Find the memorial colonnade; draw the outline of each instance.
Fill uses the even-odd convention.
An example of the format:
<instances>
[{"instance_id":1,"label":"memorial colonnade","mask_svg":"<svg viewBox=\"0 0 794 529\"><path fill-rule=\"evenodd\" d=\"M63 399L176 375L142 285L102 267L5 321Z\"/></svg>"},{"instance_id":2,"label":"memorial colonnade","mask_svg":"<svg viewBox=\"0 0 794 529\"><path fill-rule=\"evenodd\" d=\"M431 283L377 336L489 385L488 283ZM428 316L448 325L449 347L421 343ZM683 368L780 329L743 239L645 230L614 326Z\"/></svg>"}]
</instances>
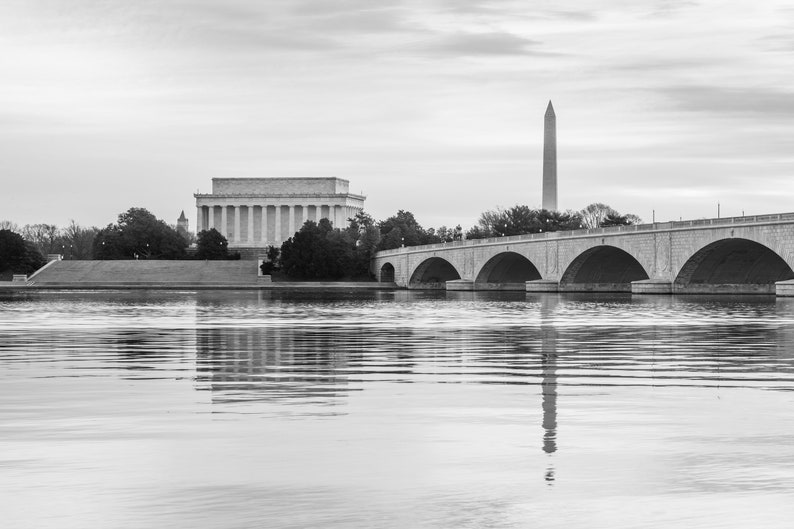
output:
<instances>
[{"instance_id":1,"label":"memorial colonnade","mask_svg":"<svg viewBox=\"0 0 794 529\"><path fill-rule=\"evenodd\" d=\"M197 232L214 228L227 238L231 246L239 244L246 245L279 244L293 235L308 220L317 222L323 218L329 219L335 227L345 227L348 220L363 208L348 205L307 203L286 203L280 202L271 204L243 203L227 199L220 199L218 204L202 205L197 206Z\"/></svg>"},{"instance_id":2,"label":"memorial colonnade","mask_svg":"<svg viewBox=\"0 0 794 529\"><path fill-rule=\"evenodd\" d=\"M196 193L197 220L196 227L197 232L213 228L226 237L231 248L262 249L271 245L279 245L293 235L308 220L318 222L323 218L328 218L336 229L347 226L347 220L363 209L365 196L349 192L349 181L332 177L327 178L212 178L212 193Z\"/></svg>"}]
</instances>

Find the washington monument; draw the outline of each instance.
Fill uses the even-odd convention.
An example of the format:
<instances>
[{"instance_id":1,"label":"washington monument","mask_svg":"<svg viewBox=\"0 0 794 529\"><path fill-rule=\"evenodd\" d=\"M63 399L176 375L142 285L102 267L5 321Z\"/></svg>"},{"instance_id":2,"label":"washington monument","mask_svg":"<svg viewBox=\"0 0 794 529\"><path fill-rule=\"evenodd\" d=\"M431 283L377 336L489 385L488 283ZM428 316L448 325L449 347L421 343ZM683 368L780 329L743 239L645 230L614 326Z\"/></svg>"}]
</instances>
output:
<instances>
[{"instance_id":1,"label":"washington monument","mask_svg":"<svg viewBox=\"0 0 794 529\"><path fill-rule=\"evenodd\" d=\"M551 211L557 210L557 171L556 148L556 117L551 100L549 102L544 119L544 136L543 169L542 208Z\"/></svg>"}]
</instances>

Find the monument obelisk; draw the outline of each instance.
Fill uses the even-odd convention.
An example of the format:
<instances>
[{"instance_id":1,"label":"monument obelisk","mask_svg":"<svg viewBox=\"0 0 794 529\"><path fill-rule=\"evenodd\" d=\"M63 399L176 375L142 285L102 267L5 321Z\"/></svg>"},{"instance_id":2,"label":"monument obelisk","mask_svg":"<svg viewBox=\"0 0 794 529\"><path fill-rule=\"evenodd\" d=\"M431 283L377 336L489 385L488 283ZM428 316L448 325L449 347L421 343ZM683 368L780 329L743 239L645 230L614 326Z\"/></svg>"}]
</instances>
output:
<instances>
[{"instance_id":1,"label":"monument obelisk","mask_svg":"<svg viewBox=\"0 0 794 529\"><path fill-rule=\"evenodd\" d=\"M544 119L544 136L543 169L542 208L551 211L557 210L557 171L556 148L556 117L551 100L549 102Z\"/></svg>"}]
</instances>

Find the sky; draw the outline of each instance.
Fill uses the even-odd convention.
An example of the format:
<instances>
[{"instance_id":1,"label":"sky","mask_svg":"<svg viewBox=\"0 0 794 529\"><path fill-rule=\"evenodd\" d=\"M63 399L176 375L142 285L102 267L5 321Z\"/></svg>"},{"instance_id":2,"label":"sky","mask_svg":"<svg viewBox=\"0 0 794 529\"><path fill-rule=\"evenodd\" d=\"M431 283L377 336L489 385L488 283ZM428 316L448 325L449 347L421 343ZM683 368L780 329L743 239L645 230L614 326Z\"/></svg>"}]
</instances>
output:
<instances>
[{"instance_id":1,"label":"sky","mask_svg":"<svg viewBox=\"0 0 794 529\"><path fill-rule=\"evenodd\" d=\"M748 215L794 211L794 7L789 0L736 1L404 0L3 0L0 4L0 218L17 222L106 226L129 207L144 207L173 224L183 209L195 227L195 192L210 193L212 177L337 177L349 180L351 192L367 195L365 209L380 220L402 209L413 212L423 227L473 226L482 211L519 204L541 206L543 115L550 99L557 115L559 209L578 209L597 201L650 222L718 216Z\"/></svg>"}]
</instances>

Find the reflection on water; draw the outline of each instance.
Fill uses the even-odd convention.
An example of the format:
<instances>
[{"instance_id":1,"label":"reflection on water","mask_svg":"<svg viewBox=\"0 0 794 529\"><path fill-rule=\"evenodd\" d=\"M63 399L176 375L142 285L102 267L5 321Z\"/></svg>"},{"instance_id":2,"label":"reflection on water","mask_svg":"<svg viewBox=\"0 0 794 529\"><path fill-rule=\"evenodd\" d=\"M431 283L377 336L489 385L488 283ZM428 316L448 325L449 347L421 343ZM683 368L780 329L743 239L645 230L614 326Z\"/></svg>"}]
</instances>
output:
<instances>
[{"instance_id":1,"label":"reflection on water","mask_svg":"<svg viewBox=\"0 0 794 529\"><path fill-rule=\"evenodd\" d=\"M777 496L794 494L794 303L785 299L445 292L286 293L246 291L242 292L81 292L0 294L0 487L1 509L16 526L157 526L248 527L267 519L272 527L443 527L524 526L583 527L776 524L794 514ZM749 518L742 513L748 503L764 507ZM629 516L624 508L628 497L637 514Z\"/></svg>"},{"instance_id":2,"label":"reflection on water","mask_svg":"<svg viewBox=\"0 0 794 529\"><path fill-rule=\"evenodd\" d=\"M327 404L337 404L336 397L343 396L348 388L348 369L351 361L360 361L360 353L349 349L341 336L322 328L310 328L298 333L293 329L275 327L233 328L202 328L196 330L196 382L199 390L210 390L216 403L269 399L309 399Z\"/></svg>"},{"instance_id":3,"label":"reflection on water","mask_svg":"<svg viewBox=\"0 0 794 529\"><path fill-rule=\"evenodd\" d=\"M540 334L542 342L541 346L542 374L542 391L543 427L544 431L543 440L543 451L548 454L553 454L557 449L557 376L556 372L557 364L557 330L553 323L554 308L558 305L559 298L555 296L548 296L540 299L540 315L541 319ZM554 467L550 465L546 470L545 479L550 485L555 481L555 472Z\"/></svg>"}]
</instances>

